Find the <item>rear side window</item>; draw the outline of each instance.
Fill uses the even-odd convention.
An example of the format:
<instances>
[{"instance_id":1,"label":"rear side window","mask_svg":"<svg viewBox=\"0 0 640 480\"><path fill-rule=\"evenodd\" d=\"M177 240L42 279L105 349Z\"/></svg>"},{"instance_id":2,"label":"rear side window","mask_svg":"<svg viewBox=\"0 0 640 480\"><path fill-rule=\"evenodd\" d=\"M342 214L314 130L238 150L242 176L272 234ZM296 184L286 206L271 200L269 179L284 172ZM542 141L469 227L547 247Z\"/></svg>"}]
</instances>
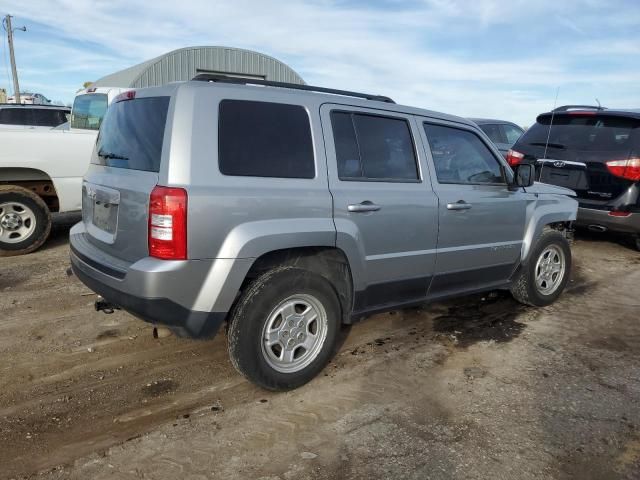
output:
<instances>
[{"instance_id":1,"label":"rear side window","mask_svg":"<svg viewBox=\"0 0 640 480\"><path fill-rule=\"evenodd\" d=\"M76 97L73 106L70 124L72 128L98 130L100 126L108 106L108 99L106 94L84 94Z\"/></svg>"},{"instance_id":2,"label":"rear side window","mask_svg":"<svg viewBox=\"0 0 640 480\"><path fill-rule=\"evenodd\" d=\"M446 126L429 124L425 123L424 126L430 147L438 181L440 183L467 184L500 184L504 183L502 171L499 162L479 136L470 131Z\"/></svg>"},{"instance_id":3,"label":"rear side window","mask_svg":"<svg viewBox=\"0 0 640 480\"><path fill-rule=\"evenodd\" d=\"M415 181L419 179L414 146L409 126L406 120L397 118L347 112L331 111L331 120L336 152L338 175L341 180Z\"/></svg>"},{"instance_id":4,"label":"rear side window","mask_svg":"<svg viewBox=\"0 0 640 480\"><path fill-rule=\"evenodd\" d=\"M170 96L146 97L117 102L111 105L106 114L97 141L97 157L93 159L99 164L118 168L159 172L164 133Z\"/></svg>"},{"instance_id":5,"label":"rear side window","mask_svg":"<svg viewBox=\"0 0 640 480\"><path fill-rule=\"evenodd\" d=\"M59 110L51 109L45 109L39 108L37 109L32 109L33 113L33 125L38 126L45 126L54 127L66 122L66 116L64 112Z\"/></svg>"},{"instance_id":6,"label":"rear side window","mask_svg":"<svg viewBox=\"0 0 640 480\"><path fill-rule=\"evenodd\" d=\"M492 142L497 143L507 143L504 134L503 130L501 129L501 125L497 124L484 124L480 125L480 129L489 137Z\"/></svg>"},{"instance_id":7,"label":"rear side window","mask_svg":"<svg viewBox=\"0 0 640 480\"><path fill-rule=\"evenodd\" d=\"M218 157L220 170L224 175L239 176L294 178L310 179L315 177L314 155L309 117L304 107L298 105L238 100L222 100L219 107Z\"/></svg>"},{"instance_id":8,"label":"rear side window","mask_svg":"<svg viewBox=\"0 0 640 480\"><path fill-rule=\"evenodd\" d=\"M543 115L522 137L518 143L542 148L546 145L548 136L548 145L549 151L570 149L574 150L589 151L629 152L633 146L633 130L640 125L639 120L612 116L600 115L563 114L565 115L555 115L551 126L551 115Z\"/></svg>"},{"instance_id":9,"label":"rear side window","mask_svg":"<svg viewBox=\"0 0 640 480\"><path fill-rule=\"evenodd\" d=\"M11 125L31 125L31 113L27 109L21 108L5 108L0 110L0 124Z\"/></svg>"},{"instance_id":10,"label":"rear side window","mask_svg":"<svg viewBox=\"0 0 640 480\"><path fill-rule=\"evenodd\" d=\"M520 137L524 133L521 129L512 125L504 124L501 126L504 132L504 136L506 137L506 143L513 145Z\"/></svg>"}]
</instances>

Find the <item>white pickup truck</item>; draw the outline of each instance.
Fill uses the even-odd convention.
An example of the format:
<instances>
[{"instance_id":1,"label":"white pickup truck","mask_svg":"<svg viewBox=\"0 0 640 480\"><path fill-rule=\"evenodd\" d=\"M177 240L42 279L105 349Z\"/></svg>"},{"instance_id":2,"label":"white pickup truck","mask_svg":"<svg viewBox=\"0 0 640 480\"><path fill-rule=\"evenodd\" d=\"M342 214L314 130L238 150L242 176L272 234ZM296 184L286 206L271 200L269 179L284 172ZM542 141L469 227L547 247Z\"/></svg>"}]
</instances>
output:
<instances>
[{"instance_id":1,"label":"white pickup truck","mask_svg":"<svg viewBox=\"0 0 640 480\"><path fill-rule=\"evenodd\" d=\"M129 89L98 87L80 91L75 98L69 123L47 130L4 129L0 131L0 257L25 254L34 251L44 243L51 231L51 213L76 211L81 209L81 198L82 178L88 168L99 127L109 105L118 94Z\"/></svg>"}]
</instances>

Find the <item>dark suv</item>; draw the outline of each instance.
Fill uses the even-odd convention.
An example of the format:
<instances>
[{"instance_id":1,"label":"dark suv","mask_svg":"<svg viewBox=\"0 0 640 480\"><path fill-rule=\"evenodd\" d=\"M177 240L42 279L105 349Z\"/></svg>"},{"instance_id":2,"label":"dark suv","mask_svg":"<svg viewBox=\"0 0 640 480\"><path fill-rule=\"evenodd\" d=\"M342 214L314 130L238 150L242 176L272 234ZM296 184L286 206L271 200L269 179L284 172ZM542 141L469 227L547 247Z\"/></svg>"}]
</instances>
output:
<instances>
[{"instance_id":1,"label":"dark suv","mask_svg":"<svg viewBox=\"0 0 640 480\"><path fill-rule=\"evenodd\" d=\"M512 167L521 163L535 163L538 179L543 182L570 188L576 192L579 202L579 210L576 224L598 232L613 231L631 235L636 248L640 249L640 110L616 110L599 107L569 105L557 108L551 112L539 115L536 122L514 145L506 158Z\"/></svg>"}]
</instances>

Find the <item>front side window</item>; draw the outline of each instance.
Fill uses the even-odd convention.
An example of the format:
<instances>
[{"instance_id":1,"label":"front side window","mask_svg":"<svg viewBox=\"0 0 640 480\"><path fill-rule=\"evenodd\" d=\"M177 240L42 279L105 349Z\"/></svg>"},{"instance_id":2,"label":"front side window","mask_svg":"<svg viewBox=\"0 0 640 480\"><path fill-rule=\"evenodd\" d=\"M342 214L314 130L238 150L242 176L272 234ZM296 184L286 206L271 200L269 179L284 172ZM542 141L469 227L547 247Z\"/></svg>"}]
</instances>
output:
<instances>
[{"instance_id":1,"label":"front side window","mask_svg":"<svg viewBox=\"0 0 640 480\"><path fill-rule=\"evenodd\" d=\"M338 171L338 175L341 180L364 180L415 181L419 179L414 146L408 122L403 119L358 113L334 111L330 114L335 146Z\"/></svg>"},{"instance_id":2,"label":"front side window","mask_svg":"<svg viewBox=\"0 0 640 480\"><path fill-rule=\"evenodd\" d=\"M292 178L310 179L315 177L315 169L314 154L309 117L304 107L297 105L241 100L222 100L219 107L218 152L219 169L224 175L239 176Z\"/></svg>"},{"instance_id":3,"label":"front side window","mask_svg":"<svg viewBox=\"0 0 640 480\"><path fill-rule=\"evenodd\" d=\"M106 94L97 94L85 94L77 96L74 101L70 124L72 128L95 130L99 130L101 124L107 109L108 103L108 99Z\"/></svg>"},{"instance_id":4,"label":"front side window","mask_svg":"<svg viewBox=\"0 0 640 480\"><path fill-rule=\"evenodd\" d=\"M477 135L470 131L452 127L425 123L424 127L430 147L437 178L439 183L468 184L503 184L504 180L500 164L488 148Z\"/></svg>"}]
</instances>

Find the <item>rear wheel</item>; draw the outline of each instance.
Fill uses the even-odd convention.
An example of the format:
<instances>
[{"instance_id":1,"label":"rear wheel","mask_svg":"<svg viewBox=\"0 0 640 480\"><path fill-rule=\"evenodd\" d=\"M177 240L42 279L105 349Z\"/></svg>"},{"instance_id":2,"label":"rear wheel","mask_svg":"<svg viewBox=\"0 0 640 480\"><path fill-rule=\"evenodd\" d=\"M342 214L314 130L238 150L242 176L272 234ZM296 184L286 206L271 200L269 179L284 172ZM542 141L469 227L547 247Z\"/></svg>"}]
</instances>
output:
<instances>
[{"instance_id":1,"label":"rear wheel","mask_svg":"<svg viewBox=\"0 0 640 480\"><path fill-rule=\"evenodd\" d=\"M563 291L569 278L572 258L569 244L564 235L557 231L549 230L542 234L535 245L531 254L528 266L524 267L510 289L516 301L533 306L545 306L554 302Z\"/></svg>"},{"instance_id":2,"label":"rear wheel","mask_svg":"<svg viewBox=\"0 0 640 480\"><path fill-rule=\"evenodd\" d=\"M51 228L51 215L47 206L41 198L29 190L18 186L4 185L0 187L0 257L26 254L32 252L41 246L48 238Z\"/></svg>"},{"instance_id":3,"label":"rear wheel","mask_svg":"<svg viewBox=\"0 0 640 480\"><path fill-rule=\"evenodd\" d=\"M239 300L231 316L228 334L228 345L230 357L236 369L253 383L270 390L287 390L299 387L314 378L331 358L340 327L341 311L337 294L329 282L322 277L306 270L288 266L274 269L255 279Z\"/></svg>"}]
</instances>

